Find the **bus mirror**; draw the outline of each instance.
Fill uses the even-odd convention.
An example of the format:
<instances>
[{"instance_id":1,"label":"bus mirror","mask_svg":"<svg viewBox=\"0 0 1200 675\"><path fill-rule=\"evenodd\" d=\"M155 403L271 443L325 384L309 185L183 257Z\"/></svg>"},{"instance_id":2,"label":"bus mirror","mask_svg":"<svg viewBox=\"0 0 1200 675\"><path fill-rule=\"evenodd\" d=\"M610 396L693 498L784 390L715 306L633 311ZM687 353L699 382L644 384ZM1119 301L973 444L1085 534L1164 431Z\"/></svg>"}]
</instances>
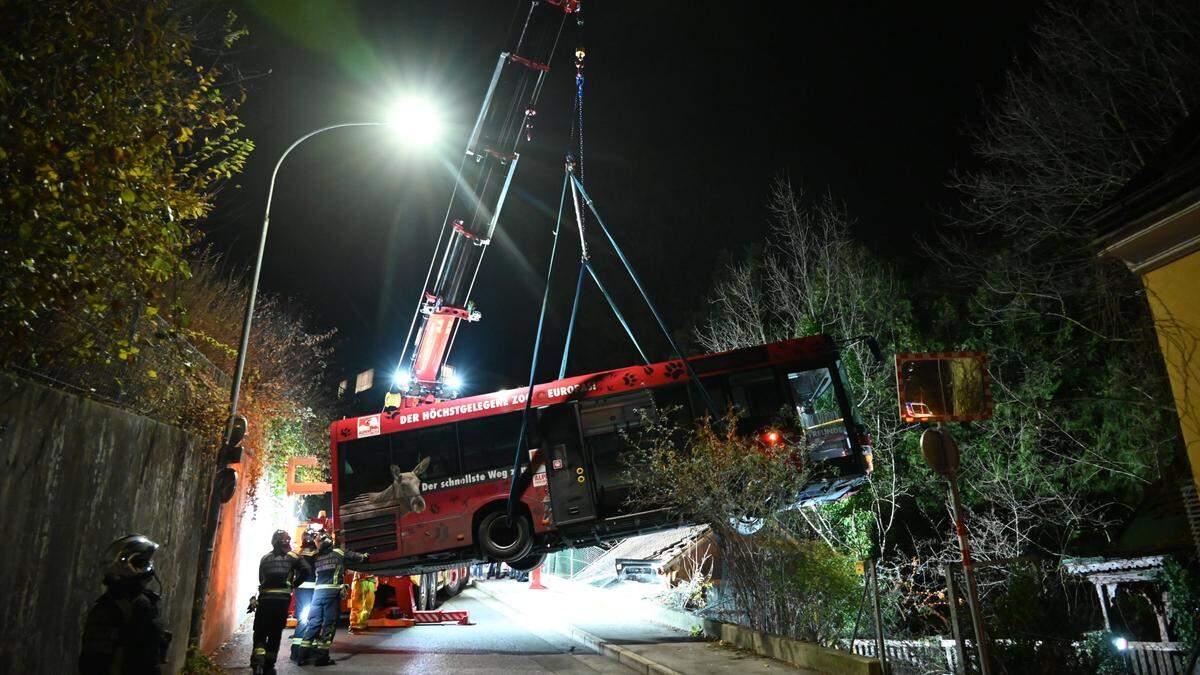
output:
<instances>
[{"instance_id":1,"label":"bus mirror","mask_svg":"<svg viewBox=\"0 0 1200 675\"><path fill-rule=\"evenodd\" d=\"M991 418L992 404L986 364L986 355L980 352L954 352L950 353L901 353L896 355L897 388L900 417L905 423L983 420Z\"/></svg>"}]
</instances>

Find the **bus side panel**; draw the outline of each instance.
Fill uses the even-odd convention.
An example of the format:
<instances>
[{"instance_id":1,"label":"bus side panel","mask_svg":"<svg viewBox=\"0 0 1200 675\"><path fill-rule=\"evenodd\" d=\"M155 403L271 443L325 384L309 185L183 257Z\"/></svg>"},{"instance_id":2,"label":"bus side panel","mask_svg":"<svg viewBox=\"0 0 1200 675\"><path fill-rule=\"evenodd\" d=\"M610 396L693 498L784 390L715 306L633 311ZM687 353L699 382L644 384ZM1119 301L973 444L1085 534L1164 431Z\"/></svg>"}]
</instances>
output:
<instances>
[{"instance_id":1,"label":"bus side panel","mask_svg":"<svg viewBox=\"0 0 1200 675\"><path fill-rule=\"evenodd\" d=\"M400 517L400 555L404 557L441 552L474 545L472 524L475 513L485 506L502 503L508 498L509 481L504 479L463 487L425 493L426 510L420 514L410 513ZM546 486L542 484L530 486L522 497L522 502L529 508L535 534L541 534L551 529L547 522L543 500L547 495Z\"/></svg>"}]
</instances>

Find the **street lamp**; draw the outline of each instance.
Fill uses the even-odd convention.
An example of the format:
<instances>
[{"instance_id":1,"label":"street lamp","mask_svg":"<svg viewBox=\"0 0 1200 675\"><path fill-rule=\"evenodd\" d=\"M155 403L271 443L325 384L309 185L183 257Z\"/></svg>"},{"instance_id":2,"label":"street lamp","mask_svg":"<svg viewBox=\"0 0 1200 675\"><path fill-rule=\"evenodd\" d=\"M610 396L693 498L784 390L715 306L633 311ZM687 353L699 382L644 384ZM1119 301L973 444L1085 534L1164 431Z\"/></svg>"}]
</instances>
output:
<instances>
[{"instance_id":1,"label":"street lamp","mask_svg":"<svg viewBox=\"0 0 1200 675\"><path fill-rule=\"evenodd\" d=\"M412 98L397 107L387 121L352 122L329 125L304 134L287 147L276 162L271 175L257 253L246 306L234 373L231 384L229 417L223 435L223 448L236 445L236 432L239 427L237 413L257 293L270 221L270 213L277 174L284 161L294 149L314 136L333 130L354 127L390 127L412 144L429 145L435 140L440 130L438 119L432 106L427 102ZM204 534L204 541L195 588L193 611L189 633L189 644L195 644L199 641L205 607L207 586L221 507L232 495L231 481L233 477L227 465L237 460L232 456L222 453L210 496Z\"/></svg>"}]
</instances>

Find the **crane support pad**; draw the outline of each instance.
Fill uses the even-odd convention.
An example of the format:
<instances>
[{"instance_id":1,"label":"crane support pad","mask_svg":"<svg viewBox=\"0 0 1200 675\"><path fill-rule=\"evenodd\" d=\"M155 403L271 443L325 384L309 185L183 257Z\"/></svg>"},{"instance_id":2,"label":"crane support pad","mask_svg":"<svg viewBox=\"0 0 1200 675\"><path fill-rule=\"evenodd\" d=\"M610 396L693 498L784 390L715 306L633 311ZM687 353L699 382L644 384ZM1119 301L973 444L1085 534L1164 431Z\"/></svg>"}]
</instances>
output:
<instances>
[{"instance_id":1,"label":"crane support pad","mask_svg":"<svg viewBox=\"0 0 1200 675\"><path fill-rule=\"evenodd\" d=\"M460 610L451 611L435 610L418 610L413 612L413 621L417 624L444 624L451 623L459 625L472 625L469 619L469 612Z\"/></svg>"}]
</instances>

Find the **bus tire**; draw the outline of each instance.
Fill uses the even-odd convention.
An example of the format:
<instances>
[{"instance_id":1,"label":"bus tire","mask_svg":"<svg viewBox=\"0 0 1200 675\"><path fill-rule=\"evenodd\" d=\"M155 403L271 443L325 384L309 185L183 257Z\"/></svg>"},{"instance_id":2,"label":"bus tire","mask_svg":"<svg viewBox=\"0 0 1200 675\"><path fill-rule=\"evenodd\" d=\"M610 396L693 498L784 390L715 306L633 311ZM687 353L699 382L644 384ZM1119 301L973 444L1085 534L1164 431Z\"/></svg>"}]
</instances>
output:
<instances>
[{"instance_id":1,"label":"bus tire","mask_svg":"<svg viewBox=\"0 0 1200 675\"><path fill-rule=\"evenodd\" d=\"M446 587L445 591L447 598L452 598L459 594L465 588L467 581L467 576L469 573L469 568L464 567L462 568L455 568L449 571L450 580Z\"/></svg>"},{"instance_id":2,"label":"bus tire","mask_svg":"<svg viewBox=\"0 0 1200 675\"><path fill-rule=\"evenodd\" d=\"M417 609L422 611L435 610L437 605L437 572L428 572L420 574L420 583L417 590Z\"/></svg>"},{"instance_id":3,"label":"bus tire","mask_svg":"<svg viewBox=\"0 0 1200 675\"><path fill-rule=\"evenodd\" d=\"M528 517L520 513L514 515L511 521L504 510L497 510L485 515L480 521L477 529L476 536L481 551L490 558L504 563L522 558L528 555L533 546L532 525Z\"/></svg>"},{"instance_id":4,"label":"bus tire","mask_svg":"<svg viewBox=\"0 0 1200 675\"><path fill-rule=\"evenodd\" d=\"M514 570L523 572L530 571L542 564L546 558L546 553L541 553L537 554L531 554L519 559L512 561L507 564Z\"/></svg>"}]
</instances>

